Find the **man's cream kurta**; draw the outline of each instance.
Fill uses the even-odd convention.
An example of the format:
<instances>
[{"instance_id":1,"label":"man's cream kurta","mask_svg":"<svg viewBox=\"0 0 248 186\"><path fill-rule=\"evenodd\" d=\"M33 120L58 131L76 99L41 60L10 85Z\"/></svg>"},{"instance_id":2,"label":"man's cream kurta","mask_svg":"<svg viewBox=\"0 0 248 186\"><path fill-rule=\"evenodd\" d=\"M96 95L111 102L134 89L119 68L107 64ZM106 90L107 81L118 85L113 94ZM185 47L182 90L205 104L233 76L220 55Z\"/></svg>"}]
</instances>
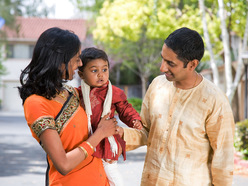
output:
<instances>
[{"instance_id":1,"label":"man's cream kurta","mask_svg":"<svg viewBox=\"0 0 248 186\"><path fill-rule=\"evenodd\" d=\"M145 161L141 184L143 186L172 186L211 186L209 185L227 186L232 185L233 169L233 161L234 149L233 145L234 131L234 123L233 114L228 101L224 93L207 79L203 78L202 82L196 87L188 90L184 90L174 87L173 83L168 81L164 75L156 77L149 88L143 101L141 115L143 124L146 130L141 131L125 128L124 131L124 138L127 143L127 150L131 150L143 145L147 144L147 153Z\"/></svg>"}]
</instances>

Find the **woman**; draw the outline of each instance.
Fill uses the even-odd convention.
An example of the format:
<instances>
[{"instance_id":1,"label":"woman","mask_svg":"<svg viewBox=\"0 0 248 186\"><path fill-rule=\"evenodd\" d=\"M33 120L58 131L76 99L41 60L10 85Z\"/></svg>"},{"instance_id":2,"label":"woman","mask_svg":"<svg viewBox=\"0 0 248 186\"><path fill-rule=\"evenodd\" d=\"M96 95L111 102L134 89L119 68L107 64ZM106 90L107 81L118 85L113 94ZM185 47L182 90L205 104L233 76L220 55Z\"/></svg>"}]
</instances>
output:
<instances>
[{"instance_id":1,"label":"woman","mask_svg":"<svg viewBox=\"0 0 248 186\"><path fill-rule=\"evenodd\" d=\"M94 134L88 138L87 117L82 107L80 107L78 93L74 88L61 84L67 80L73 79L74 72L82 63L79 57L81 52L80 41L76 35L69 31L54 27L47 30L41 34L35 46L32 59L30 63L22 72L20 78L21 85L18 89L23 102L25 117L29 126L33 136L41 145L47 154L48 166L46 184L51 186L58 185L68 186L85 185L99 185L109 185L101 160L92 156L94 149L102 139L117 133L115 119L108 119L108 116L104 116L101 120L97 129Z\"/></svg>"}]
</instances>

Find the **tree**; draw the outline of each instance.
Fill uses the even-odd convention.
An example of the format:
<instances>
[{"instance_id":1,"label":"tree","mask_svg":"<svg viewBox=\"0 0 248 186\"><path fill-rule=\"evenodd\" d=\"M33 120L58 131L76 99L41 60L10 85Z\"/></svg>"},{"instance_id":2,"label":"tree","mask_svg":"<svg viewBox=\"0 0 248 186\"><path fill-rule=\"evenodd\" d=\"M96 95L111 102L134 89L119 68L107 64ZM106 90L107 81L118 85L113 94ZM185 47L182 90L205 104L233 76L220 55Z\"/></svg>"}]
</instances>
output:
<instances>
[{"instance_id":1,"label":"tree","mask_svg":"<svg viewBox=\"0 0 248 186\"><path fill-rule=\"evenodd\" d=\"M232 33L234 33L242 39L247 40L247 36L245 34L245 22L247 22L247 9L248 11L247 4L248 6L247 0L235 0L231 1L225 0L218 0L218 4L214 5L216 1L213 1L212 8L207 12L218 15L221 23L221 32L220 39L223 43L222 48L224 48L224 57L223 59L225 67L225 71L226 87L227 87L226 94L231 104L241 78L243 70L243 66L241 57L242 51L242 43L238 50L232 46ZM233 72L234 70L232 64L233 61L237 61L237 71L234 73L235 77L233 81ZM216 76L214 76L214 81L216 81ZM202 0L199 0L199 4L200 2ZM244 48L244 43L243 46Z\"/></svg>"},{"instance_id":2,"label":"tree","mask_svg":"<svg viewBox=\"0 0 248 186\"><path fill-rule=\"evenodd\" d=\"M114 56L116 61L127 67L127 68L138 76L140 77L142 88L142 96L144 96L148 85L148 80L151 75L156 74L157 74L158 64L160 62L161 40L155 39L149 39L145 34L145 29L137 41L131 41L123 38L119 38L121 43L118 48L114 48L109 46L104 45L107 49L109 54L111 51L111 56ZM132 64L134 63L135 65ZM133 67L135 66L136 68Z\"/></svg>"},{"instance_id":3,"label":"tree","mask_svg":"<svg viewBox=\"0 0 248 186\"><path fill-rule=\"evenodd\" d=\"M214 54L212 48L212 46L210 40L209 33L207 25L206 15L205 10L204 0L199 0L199 5L202 15L202 20L204 36L207 48L209 52L210 58L210 62L213 73L214 84L215 83L218 87L219 85L219 75L218 68L216 62L214 58Z\"/></svg>"},{"instance_id":4,"label":"tree","mask_svg":"<svg viewBox=\"0 0 248 186\"><path fill-rule=\"evenodd\" d=\"M100 41L119 52L118 54L123 63L124 64L131 61L136 64L138 70L137 74L141 77L143 97L147 87L147 81L149 76L154 73L153 68L159 69L157 65L164 39L173 31L177 28L182 26L195 27L197 26L201 32L202 32L198 25L200 25L201 20L197 14L199 14L199 9L195 10L195 6L185 6L183 10L179 9L179 4L175 4L171 1L153 0L146 0L142 1L136 0L120 0L116 1L105 1L96 22L96 27L93 32L93 35L96 40ZM189 15L196 15L189 19ZM122 60L127 59L129 60Z\"/></svg>"},{"instance_id":5,"label":"tree","mask_svg":"<svg viewBox=\"0 0 248 186\"><path fill-rule=\"evenodd\" d=\"M247 0L242 1L236 1L229 5L229 11L235 12L229 16L229 22L227 25L229 26L229 30L235 31L242 39L243 37L243 43L240 43L240 46L238 52L238 56L236 56L237 61L237 69L236 71L234 81L232 77L228 77L230 72L229 72L231 68L231 64L229 64L228 71L226 75L227 82L226 83L229 88L228 89L226 93L229 99L230 103L232 102L234 96L241 78L244 70L244 67L242 61L242 57L241 57L247 46L248 28L248 1ZM229 23L233 20L238 23L243 23L241 24L233 24ZM235 7L239 7L238 11L233 11ZM239 16L242 15L244 16ZM238 19L235 18L237 17ZM229 55L231 54L226 54ZM226 59L225 62L226 64Z\"/></svg>"},{"instance_id":6,"label":"tree","mask_svg":"<svg viewBox=\"0 0 248 186\"><path fill-rule=\"evenodd\" d=\"M139 42L142 38L162 40L167 37L169 33L180 27L185 26L196 30L202 35L204 35L204 40L208 49L205 53L202 62L210 60L211 67L214 74L214 82L218 83L218 77L217 66L225 62L227 94L230 102L232 101L236 88L243 71L241 56L237 54L237 49L232 47L231 33L234 33L241 38L244 37L247 13L247 0L205 0L205 8L200 6L201 12L198 8L200 2L196 0L180 0L176 1L162 0L105 0L105 2L101 1L102 8L96 20L96 27L93 32L94 39L103 43L116 51L119 49L125 51L123 47L128 47L127 42ZM232 61L238 60L239 65L233 82L232 73ZM130 63L132 55L127 52L126 57ZM117 61L125 61L120 50L119 53L120 59ZM205 12L205 16L199 16ZM221 58L224 53L225 59ZM138 70L140 74L144 73ZM158 56L160 51L157 51Z\"/></svg>"},{"instance_id":7,"label":"tree","mask_svg":"<svg viewBox=\"0 0 248 186\"><path fill-rule=\"evenodd\" d=\"M225 72L226 84L227 88L226 93L229 99L230 104L232 101L229 96L231 93L233 77L232 74L232 64L230 50L229 39L228 30L227 32L225 13L224 4L223 0L218 0L219 8L219 14L221 21L222 38L224 51L225 68Z\"/></svg>"}]
</instances>

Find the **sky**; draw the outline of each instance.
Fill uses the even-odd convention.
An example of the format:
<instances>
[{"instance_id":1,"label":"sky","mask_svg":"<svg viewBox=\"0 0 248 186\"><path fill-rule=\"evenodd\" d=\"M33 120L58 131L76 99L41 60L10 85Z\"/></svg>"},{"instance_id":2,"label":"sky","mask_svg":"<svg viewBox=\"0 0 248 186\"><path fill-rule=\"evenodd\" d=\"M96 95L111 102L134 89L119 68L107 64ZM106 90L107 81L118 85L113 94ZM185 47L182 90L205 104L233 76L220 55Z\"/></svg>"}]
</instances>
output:
<instances>
[{"instance_id":1,"label":"sky","mask_svg":"<svg viewBox=\"0 0 248 186\"><path fill-rule=\"evenodd\" d=\"M75 17L76 10L75 9L72 4L69 0L43 0L47 7L50 7L55 6L55 14L49 14L48 17L50 18L63 19L67 19Z\"/></svg>"}]
</instances>

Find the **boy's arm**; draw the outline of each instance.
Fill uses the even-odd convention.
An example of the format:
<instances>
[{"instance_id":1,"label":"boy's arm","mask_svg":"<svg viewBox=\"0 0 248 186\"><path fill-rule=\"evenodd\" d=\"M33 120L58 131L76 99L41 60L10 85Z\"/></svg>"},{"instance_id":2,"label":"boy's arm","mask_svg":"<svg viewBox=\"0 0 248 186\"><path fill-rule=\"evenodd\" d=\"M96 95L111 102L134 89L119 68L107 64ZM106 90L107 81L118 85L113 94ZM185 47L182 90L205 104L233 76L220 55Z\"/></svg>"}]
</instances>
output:
<instances>
[{"instance_id":1,"label":"boy's arm","mask_svg":"<svg viewBox=\"0 0 248 186\"><path fill-rule=\"evenodd\" d=\"M149 108L150 108L149 104L150 94L151 89L149 88L143 100L141 111L141 115L140 113L142 120L143 128L140 130L129 128L123 128L124 133L123 138L126 142L126 151L134 150L135 149L141 146L146 145L147 145L148 137L151 125L150 116L150 112Z\"/></svg>"},{"instance_id":2,"label":"boy's arm","mask_svg":"<svg viewBox=\"0 0 248 186\"><path fill-rule=\"evenodd\" d=\"M141 121L141 118L138 112L134 109L130 103L128 103L127 98L124 92L120 89L114 89L116 90L112 92L115 92L115 103L116 110L119 116L120 120L128 126L131 127L133 127L134 124L133 121L137 120Z\"/></svg>"}]
</instances>

